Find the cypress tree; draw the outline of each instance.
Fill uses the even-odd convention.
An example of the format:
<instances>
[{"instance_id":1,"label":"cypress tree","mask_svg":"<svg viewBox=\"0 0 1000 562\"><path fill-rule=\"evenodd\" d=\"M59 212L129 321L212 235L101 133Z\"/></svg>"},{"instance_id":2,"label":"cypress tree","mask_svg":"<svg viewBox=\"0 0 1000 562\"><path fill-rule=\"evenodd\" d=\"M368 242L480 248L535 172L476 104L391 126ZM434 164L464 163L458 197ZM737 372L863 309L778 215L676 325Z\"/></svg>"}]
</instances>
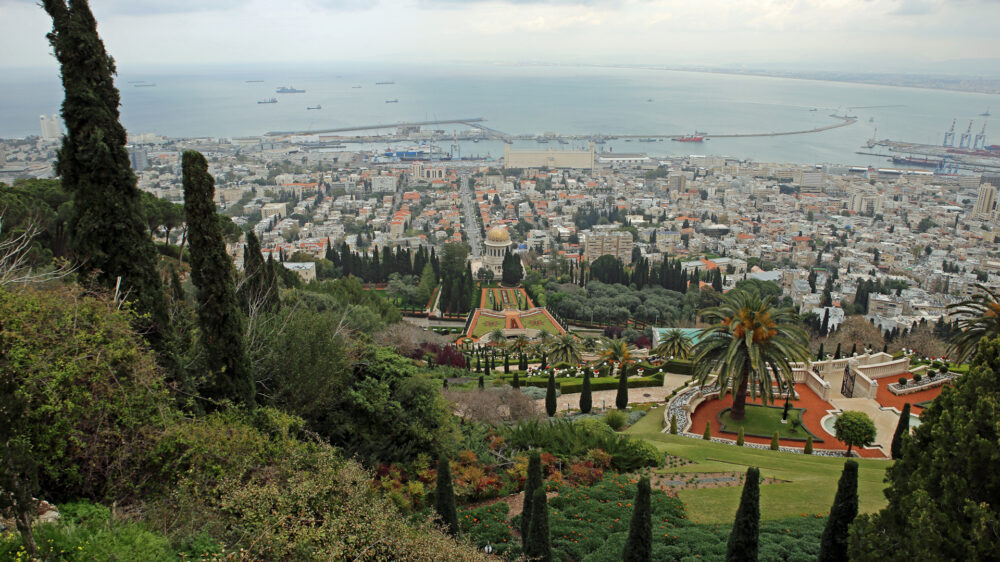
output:
<instances>
[{"instance_id":1,"label":"cypress tree","mask_svg":"<svg viewBox=\"0 0 1000 562\"><path fill-rule=\"evenodd\" d=\"M243 322L236 295L232 263L226 251L214 202L214 180L208 172L205 157L196 151L186 151L182 158L183 182L185 197L185 210L187 218L192 280L197 289L199 322L202 333L201 337L205 350L206 366L212 378L204 392L207 397L215 400L230 399L238 403L253 405L255 393L254 382L242 332Z\"/></svg>"},{"instance_id":2,"label":"cypress tree","mask_svg":"<svg viewBox=\"0 0 1000 562\"><path fill-rule=\"evenodd\" d=\"M552 558L550 538L549 534L547 500L546 492L544 487L540 487L533 492L531 517L525 549L525 554L529 560L544 562L551 562Z\"/></svg>"},{"instance_id":3,"label":"cypress tree","mask_svg":"<svg viewBox=\"0 0 1000 562\"><path fill-rule=\"evenodd\" d=\"M751 466L747 471L745 483L727 547L726 562L756 562L758 558L760 512L759 507L759 469Z\"/></svg>"},{"instance_id":4,"label":"cypress tree","mask_svg":"<svg viewBox=\"0 0 1000 562\"><path fill-rule=\"evenodd\" d=\"M580 398L580 411L584 414L590 414L592 407L592 399L591 378L590 369L584 369L584 373L582 385L582 390Z\"/></svg>"},{"instance_id":5,"label":"cypress tree","mask_svg":"<svg viewBox=\"0 0 1000 562\"><path fill-rule=\"evenodd\" d=\"M522 537L522 546L526 547L532 511L531 506L535 491L542 487L542 470L541 466L540 455L538 451L532 451L529 456L529 461L524 491L522 512L520 526L520 530Z\"/></svg>"},{"instance_id":6,"label":"cypress tree","mask_svg":"<svg viewBox=\"0 0 1000 562\"><path fill-rule=\"evenodd\" d=\"M480 356L477 353L476 360L476 366L475 370L478 374L478 372L482 372Z\"/></svg>"},{"instance_id":7,"label":"cypress tree","mask_svg":"<svg viewBox=\"0 0 1000 562\"><path fill-rule=\"evenodd\" d=\"M627 372L625 367L623 364L620 371L616 397L616 407L620 410L625 410L628 405L628 389Z\"/></svg>"},{"instance_id":8,"label":"cypress tree","mask_svg":"<svg viewBox=\"0 0 1000 562\"><path fill-rule=\"evenodd\" d=\"M638 484L629 533L623 553L623 561L628 562L649 562L652 558L651 496L649 477L642 477Z\"/></svg>"},{"instance_id":9,"label":"cypress tree","mask_svg":"<svg viewBox=\"0 0 1000 562\"><path fill-rule=\"evenodd\" d=\"M856 356L857 348L857 344L856 342L852 344L851 353L852 358L855 354Z\"/></svg>"},{"instance_id":10,"label":"cypress tree","mask_svg":"<svg viewBox=\"0 0 1000 562\"><path fill-rule=\"evenodd\" d=\"M547 369L547 354L543 353L541 359L541 363L540 367L543 371Z\"/></svg>"},{"instance_id":11,"label":"cypress tree","mask_svg":"<svg viewBox=\"0 0 1000 562\"><path fill-rule=\"evenodd\" d=\"M119 119L120 94L113 82L116 66L98 34L96 21L86 0L75 0L68 6L64 0L43 0L43 7L53 20L53 28L47 37L61 66L61 77L65 95L61 113L66 129L55 167L63 188L73 196L72 216L69 221L71 247L78 257L82 273L96 272L98 280L107 287L115 287L120 277L119 295L126 295L135 302L137 311L148 315L147 338L172 370L172 349L166 337L168 314L162 282L157 270L157 253L142 215L140 194L126 148L127 134Z\"/></svg>"},{"instance_id":12,"label":"cypress tree","mask_svg":"<svg viewBox=\"0 0 1000 562\"><path fill-rule=\"evenodd\" d=\"M834 359L841 359L841 344L842 343L838 342L835 352L834 357Z\"/></svg>"},{"instance_id":13,"label":"cypress tree","mask_svg":"<svg viewBox=\"0 0 1000 562\"><path fill-rule=\"evenodd\" d=\"M506 353L504 353L504 365L503 363L504 370L504 374L510 374L510 368L509 355Z\"/></svg>"},{"instance_id":14,"label":"cypress tree","mask_svg":"<svg viewBox=\"0 0 1000 562\"><path fill-rule=\"evenodd\" d=\"M817 354L817 361L820 361L824 359L824 354L825 356L824 349L824 345L821 341L820 345L819 350Z\"/></svg>"},{"instance_id":15,"label":"cypress tree","mask_svg":"<svg viewBox=\"0 0 1000 562\"><path fill-rule=\"evenodd\" d=\"M741 425L739 428L736 443L737 446L744 446L745 442L745 434L744 427Z\"/></svg>"},{"instance_id":16,"label":"cypress tree","mask_svg":"<svg viewBox=\"0 0 1000 562\"><path fill-rule=\"evenodd\" d=\"M670 427L670 434L672 434L676 435L678 432L676 414L672 414L671 416Z\"/></svg>"},{"instance_id":17,"label":"cypress tree","mask_svg":"<svg viewBox=\"0 0 1000 562\"><path fill-rule=\"evenodd\" d=\"M711 440L711 427L710 422L706 421L705 429L703 435L703 439L706 440Z\"/></svg>"},{"instance_id":18,"label":"cypress tree","mask_svg":"<svg viewBox=\"0 0 1000 562\"><path fill-rule=\"evenodd\" d=\"M891 459L900 459L902 456L902 448L904 437L909 435L910 409L911 411L910 402L905 403L891 443Z\"/></svg>"},{"instance_id":19,"label":"cypress tree","mask_svg":"<svg viewBox=\"0 0 1000 562\"><path fill-rule=\"evenodd\" d=\"M485 384L484 377L483 375L480 375L478 379L478 388L481 389L481 390L485 388Z\"/></svg>"},{"instance_id":20,"label":"cypress tree","mask_svg":"<svg viewBox=\"0 0 1000 562\"><path fill-rule=\"evenodd\" d=\"M770 447L771 450L778 451L780 448L779 436L779 432L775 431L773 434Z\"/></svg>"},{"instance_id":21,"label":"cypress tree","mask_svg":"<svg viewBox=\"0 0 1000 562\"><path fill-rule=\"evenodd\" d=\"M244 274L245 280L240 292L240 299L244 309L250 313L255 309L263 311L272 311L278 307L278 289L274 284L262 255L258 237L251 231L246 234L247 243L244 248Z\"/></svg>"},{"instance_id":22,"label":"cypress tree","mask_svg":"<svg viewBox=\"0 0 1000 562\"><path fill-rule=\"evenodd\" d=\"M813 452L813 435L807 435L806 442L804 449L804 454L811 455Z\"/></svg>"},{"instance_id":23,"label":"cypress tree","mask_svg":"<svg viewBox=\"0 0 1000 562\"><path fill-rule=\"evenodd\" d=\"M550 372L547 386L545 404L547 415L552 418L555 415L557 408L555 389L555 382L554 373Z\"/></svg>"},{"instance_id":24,"label":"cypress tree","mask_svg":"<svg viewBox=\"0 0 1000 562\"><path fill-rule=\"evenodd\" d=\"M511 384L514 389L519 389L520 387L519 375L518 371L515 371L513 375L512 383Z\"/></svg>"},{"instance_id":25,"label":"cypress tree","mask_svg":"<svg viewBox=\"0 0 1000 562\"><path fill-rule=\"evenodd\" d=\"M821 538L819 562L839 562L848 560L848 529L858 513L858 462L849 459L845 464L838 486L833 505Z\"/></svg>"},{"instance_id":26,"label":"cypress tree","mask_svg":"<svg viewBox=\"0 0 1000 562\"><path fill-rule=\"evenodd\" d=\"M455 500L448 459L443 453L439 457L436 488L435 495L435 510L449 534L455 536L458 534L459 530Z\"/></svg>"}]
</instances>

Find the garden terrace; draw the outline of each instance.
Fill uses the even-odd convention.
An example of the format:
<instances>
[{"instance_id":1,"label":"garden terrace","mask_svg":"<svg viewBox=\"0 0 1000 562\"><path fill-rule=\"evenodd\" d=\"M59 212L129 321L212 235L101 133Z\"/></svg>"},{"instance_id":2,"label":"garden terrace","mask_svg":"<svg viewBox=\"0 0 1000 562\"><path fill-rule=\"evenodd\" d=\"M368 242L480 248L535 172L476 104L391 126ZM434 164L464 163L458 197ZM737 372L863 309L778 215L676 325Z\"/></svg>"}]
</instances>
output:
<instances>
[{"instance_id":1,"label":"garden terrace","mask_svg":"<svg viewBox=\"0 0 1000 562\"><path fill-rule=\"evenodd\" d=\"M537 337L540 332L547 332L553 335L561 335L565 332L544 308L535 308L525 311L510 309L498 312L484 308L474 310L465 335L478 341L480 339L497 329L503 330L505 337L513 337L524 335L530 338Z\"/></svg>"}]
</instances>

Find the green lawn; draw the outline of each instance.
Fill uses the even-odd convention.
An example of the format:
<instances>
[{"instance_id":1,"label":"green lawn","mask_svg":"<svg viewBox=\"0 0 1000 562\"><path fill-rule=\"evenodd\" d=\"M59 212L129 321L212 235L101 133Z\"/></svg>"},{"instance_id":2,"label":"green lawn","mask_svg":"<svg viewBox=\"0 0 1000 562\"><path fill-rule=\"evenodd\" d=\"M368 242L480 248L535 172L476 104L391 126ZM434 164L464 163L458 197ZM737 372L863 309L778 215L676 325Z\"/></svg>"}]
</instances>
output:
<instances>
[{"instance_id":1,"label":"green lawn","mask_svg":"<svg viewBox=\"0 0 1000 562\"><path fill-rule=\"evenodd\" d=\"M737 434L741 425L744 429L745 435L750 435L770 438L777 431L780 437L784 438L805 440L809 432L801 425L793 432L792 420L800 420L802 410L797 408L789 408L788 423L784 424L780 423L783 412L783 407L764 406L747 404L745 411L745 418L739 421L731 419L731 409L728 408L719 413L719 421L723 430ZM814 435L814 441L819 442L823 441Z\"/></svg>"},{"instance_id":2,"label":"green lawn","mask_svg":"<svg viewBox=\"0 0 1000 562\"><path fill-rule=\"evenodd\" d=\"M660 433L659 421L663 415L663 407L652 410L639 422L627 430L628 434L646 440L664 452L692 460L695 464L680 467L658 469L665 473L717 472L744 471L750 466L760 467L763 476L784 480L789 483L765 485L761 487L761 519L770 520L810 513L829 513L844 462L844 458L811 456L746 448ZM704 523L718 523L731 522L738 506L741 487L680 490L679 495L684 502L691 520ZM885 506L886 500L883 494L885 469L890 465L889 461L855 458L859 465L859 489L860 511L865 513L876 511Z\"/></svg>"},{"instance_id":3,"label":"green lawn","mask_svg":"<svg viewBox=\"0 0 1000 562\"><path fill-rule=\"evenodd\" d=\"M480 338L486 335L495 329L504 329L506 321L504 318L496 318L490 317L480 314L476 321L476 323L472 330L472 337Z\"/></svg>"}]
</instances>

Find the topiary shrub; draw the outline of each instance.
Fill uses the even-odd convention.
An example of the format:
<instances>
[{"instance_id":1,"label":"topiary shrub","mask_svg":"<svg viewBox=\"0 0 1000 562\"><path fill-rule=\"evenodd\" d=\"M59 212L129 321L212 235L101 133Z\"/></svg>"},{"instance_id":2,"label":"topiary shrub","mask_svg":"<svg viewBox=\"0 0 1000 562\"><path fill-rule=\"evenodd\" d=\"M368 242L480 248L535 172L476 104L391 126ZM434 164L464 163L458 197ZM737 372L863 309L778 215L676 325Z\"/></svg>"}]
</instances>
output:
<instances>
[{"instance_id":1,"label":"topiary shrub","mask_svg":"<svg viewBox=\"0 0 1000 562\"><path fill-rule=\"evenodd\" d=\"M915 373L913 376L914 383L919 383L922 379L922 375L919 373Z\"/></svg>"},{"instance_id":2,"label":"topiary shrub","mask_svg":"<svg viewBox=\"0 0 1000 562\"><path fill-rule=\"evenodd\" d=\"M813 454L813 439L812 435L808 435L806 441L804 450L804 454L810 455Z\"/></svg>"},{"instance_id":3,"label":"topiary shrub","mask_svg":"<svg viewBox=\"0 0 1000 562\"><path fill-rule=\"evenodd\" d=\"M703 439L706 440L711 440L711 427L710 422L706 422L705 431L704 429Z\"/></svg>"},{"instance_id":4,"label":"topiary shrub","mask_svg":"<svg viewBox=\"0 0 1000 562\"><path fill-rule=\"evenodd\" d=\"M907 382L907 379L904 377L900 377L898 380L898 384L901 386L905 386Z\"/></svg>"},{"instance_id":5,"label":"topiary shrub","mask_svg":"<svg viewBox=\"0 0 1000 562\"><path fill-rule=\"evenodd\" d=\"M736 442L736 445L741 447L744 446L745 441L744 434L744 427L740 425Z\"/></svg>"},{"instance_id":6,"label":"topiary shrub","mask_svg":"<svg viewBox=\"0 0 1000 562\"><path fill-rule=\"evenodd\" d=\"M775 431L772 437L770 448L771 450L778 451L780 448L779 436L779 432Z\"/></svg>"},{"instance_id":7,"label":"topiary shrub","mask_svg":"<svg viewBox=\"0 0 1000 562\"><path fill-rule=\"evenodd\" d=\"M670 425L670 434L676 435L678 432L676 414L672 414L671 416Z\"/></svg>"}]
</instances>

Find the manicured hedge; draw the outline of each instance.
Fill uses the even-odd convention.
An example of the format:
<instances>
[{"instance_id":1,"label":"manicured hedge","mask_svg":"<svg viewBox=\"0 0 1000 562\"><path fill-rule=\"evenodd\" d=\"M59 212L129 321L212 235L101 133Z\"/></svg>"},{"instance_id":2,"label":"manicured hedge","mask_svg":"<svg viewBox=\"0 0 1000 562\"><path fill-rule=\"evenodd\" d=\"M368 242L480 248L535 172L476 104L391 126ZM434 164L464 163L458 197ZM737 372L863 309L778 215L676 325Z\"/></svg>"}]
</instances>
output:
<instances>
[{"instance_id":1,"label":"manicured hedge","mask_svg":"<svg viewBox=\"0 0 1000 562\"><path fill-rule=\"evenodd\" d=\"M618 381L617 377L603 377L590 379L593 391L618 389ZM628 378L628 384L629 388L651 387L662 386L662 378L648 377L642 377L638 378ZM582 391L582 378L573 378L559 382L560 389L563 394L572 393L577 393Z\"/></svg>"}]
</instances>

